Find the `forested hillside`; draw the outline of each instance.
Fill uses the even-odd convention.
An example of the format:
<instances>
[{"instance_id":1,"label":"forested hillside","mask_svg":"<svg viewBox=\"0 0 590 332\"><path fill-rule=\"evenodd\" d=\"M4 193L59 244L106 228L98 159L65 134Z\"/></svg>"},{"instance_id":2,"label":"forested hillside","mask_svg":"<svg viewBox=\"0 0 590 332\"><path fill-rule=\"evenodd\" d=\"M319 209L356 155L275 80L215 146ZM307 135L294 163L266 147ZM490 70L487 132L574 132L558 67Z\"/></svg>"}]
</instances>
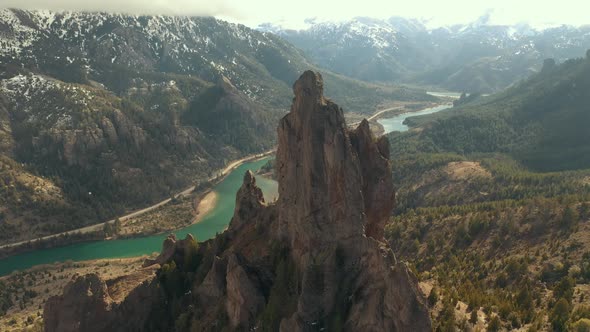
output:
<instances>
[{"instance_id":1,"label":"forested hillside","mask_svg":"<svg viewBox=\"0 0 590 332\"><path fill-rule=\"evenodd\" d=\"M590 132L588 128L590 121L590 57L579 59L572 59L558 66L551 60L545 62L542 72L502 93L485 98L480 98L460 106L449 112L443 112L430 116L408 118L409 125L428 127L421 133L411 133L392 139L398 151L418 148L422 152L453 152L463 154L483 152L505 152L532 169L542 171L570 170L590 167Z\"/></svg>"},{"instance_id":2,"label":"forested hillside","mask_svg":"<svg viewBox=\"0 0 590 332\"><path fill-rule=\"evenodd\" d=\"M395 182L398 189L396 215L386 227L386 236L400 257L414 265L429 300L437 331L474 330L583 331L589 327L590 265L590 164L588 157L590 114L587 91L590 87L590 58L568 61L558 66L551 61L546 61L542 72L503 93L485 98L463 98L453 110L407 120L414 129L402 134L396 133L390 135Z\"/></svg>"}]
</instances>

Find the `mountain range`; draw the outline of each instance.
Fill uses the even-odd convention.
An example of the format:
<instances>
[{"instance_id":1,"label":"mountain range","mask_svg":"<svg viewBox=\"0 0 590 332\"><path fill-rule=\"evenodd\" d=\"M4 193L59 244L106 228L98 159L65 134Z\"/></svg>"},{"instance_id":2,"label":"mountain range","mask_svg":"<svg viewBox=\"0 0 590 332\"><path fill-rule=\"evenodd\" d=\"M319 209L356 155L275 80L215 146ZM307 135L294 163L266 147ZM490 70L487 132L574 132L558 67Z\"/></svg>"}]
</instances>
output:
<instances>
[{"instance_id":1,"label":"mountain range","mask_svg":"<svg viewBox=\"0 0 590 332\"><path fill-rule=\"evenodd\" d=\"M303 69L315 68L299 50L275 35L206 17L137 16L116 14L33 11L2 9L0 13L0 117L2 194L0 200L0 242L23 240L106 220L123 212L167 197L179 189L207 179L213 170L222 168L226 162L248 154L262 152L275 145L274 123L287 110L291 84ZM422 90L398 86L371 84L328 72L325 76L331 87L327 93L342 100L347 112L371 113L380 105L396 100L434 100Z\"/></svg>"},{"instance_id":2,"label":"mountain range","mask_svg":"<svg viewBox=\"0 0 590 332\"><path fill-rule=\"evenodd\" d=\"M590 26L561 26L544 29L536 29L526 24L512 25L494 25L489 22L489 16L483 16L474 22L446 27L430 28L424 23L416 19L393 17L385 20L361 17L341 22L311 22L308 28L300 30L285 29L272 24L262 24L258 29L274 32L302 50L316 63L323 67L348 76L371 82L401 82L442 87L454 91L489 93L498 91L531 74L540 70L540 64L546 58L553 58L558 62L581 56L590 45Z\"/></svg>"}]
</instances>

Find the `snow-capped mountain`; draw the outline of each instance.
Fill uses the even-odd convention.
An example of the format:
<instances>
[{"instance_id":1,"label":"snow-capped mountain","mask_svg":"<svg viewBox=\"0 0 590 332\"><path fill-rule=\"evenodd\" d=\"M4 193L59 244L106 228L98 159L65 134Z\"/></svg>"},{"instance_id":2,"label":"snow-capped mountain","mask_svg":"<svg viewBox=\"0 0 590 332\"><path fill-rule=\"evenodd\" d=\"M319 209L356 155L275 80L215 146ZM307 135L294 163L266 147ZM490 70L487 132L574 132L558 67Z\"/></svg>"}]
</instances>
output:
<instances>
[{"instance_id":1,"label":"snow-capped mountain","mask_svg":"<svg viewBox=\"0 0 590 332\"><path fill-rule=\"evenodd\" d=\"M590 27L563 26L538 30L526 24L507 26L490 24L489 17L485 15L469 24L429 29L423 21L396 17L385 20L358 18L338 23L328 22L315 23L305 30L290 30L267 24L258 28L264 30L270 30L288 40L308 54L314 62L333 70L357 78L369 81L405 82L437 85L456 90L478 90L482 92L496 91L539 69L544 58L554 58L559 62L576 57L581 57L590 46Z\"/></svg>"},{"instance_id":2,"label":"snow-capped mountain","mask_svg":"<svg viewBox=\"0 0 590 332\"><path fill-rule=\"evenodd\" d=\"M304 69L319 70L296 48L276 35L206 17L137 16L100 13L49 12L1 9L0 14L0 194L0 242L23 240L111 218L127 208L141 207L158 200L196 180L208 178L212 170L222 167L227 160L269 149L274 145L277 121L285 112L292 97L292 84ZM432 100L431 96L417 89L369 84L321 70L324 76L327 95L340 100L347 111L373 112L377 106L395 100Z\"/></svg>"},{"instance_id":3,"label":"snow-capped mountain","mask_svg":"<svg viewBox=\"0 0 590 332\"><path fill-rule=\"evenodd\" d=\"M0 11L0 62L53 72L61 79L80 81L81 77L63 77L64 73L57 73L62 66L72 68L68 75L79 75L102 76L107 68L126 67L139 72L156 71L195 75L208 81L216 81L225 76L237 87L255 99L261 97L264 91L274 85L261 77L289 82L295 79L303 58L292 46L269 33L260 33L244 26L227 23L213 18L195 17L137 16L97 13L62 13L38 11L33 12L5 9ZM261 64L262 68L248 67L253 59ZM273 67L281 66L279 74Z\"/></svg>"}]
</instances>

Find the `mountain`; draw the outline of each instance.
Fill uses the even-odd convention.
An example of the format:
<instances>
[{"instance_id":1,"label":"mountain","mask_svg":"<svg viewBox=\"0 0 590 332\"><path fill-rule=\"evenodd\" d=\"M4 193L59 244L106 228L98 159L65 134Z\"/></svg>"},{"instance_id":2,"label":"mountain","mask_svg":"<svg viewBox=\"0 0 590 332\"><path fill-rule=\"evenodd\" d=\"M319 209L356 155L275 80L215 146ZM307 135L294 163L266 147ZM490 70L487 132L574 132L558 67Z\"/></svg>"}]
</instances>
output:
<instances>
[{"instance_id":1,"label":"mountain","mask_svg":"<svg viewBox=\"0 0 590 332\"><path fill-rule=\"evenodd\" d=\"M212 171L223 167L227 161L247 154L261 152L274 146L274 124L287 109L291 83L303 69L314 68L299 50L276 36L207 17L130 16L117 14L32 11L2 9L0 15L0 148L1 157L0 243L24 240L106 220L127 210L147 205L193 183L206 180ZM393 100L432 99L422 91L403 87L378 85L362 82L336 74L327 73L331 96L341 98L346 109L351 112L370 113L380 105Z\"/></svg>"},{"instance_id":2,"label":"mountain","mask_svg":"<svg viewBox=\"0 0 590 332\"><path fill-rule=\"evenodd\" d=\"M465 154L496 152L506 153L529 168L539 171L549 171L572 170L590 168L589 150L590 134L586 128L590 121L589 99L586 92L590 86L590 58L571 59L557 66L554 61L546 61L541 72L503 92L486 98L480 98L459 106L453 111L445 112L428 117L408 118L410 124L425 126L429 128L421 134L412 133L407 136L410 141L400 142L400 148L411 149L418 144L423 151L450 152Z\"/></svg>"},{"instance_id":3,"label":"mountain","mask_svg":"<svg viewBox=\"0 0 590 332\"><path fill-rule=\"evenodd\" d=\"M313 67L299 50L273 34L259 32L240 25L232 24L208 17L137 16L97 13L54 12L10 10L5 9L0 13L0 45L4 46L0 55L6 73L10 75L16 66L40 72L66 82L83 83L98 82L111 91L118 94L127 93L129 89L138 88L145 82L173 78L163 77L162 73L195 77L208 82L219 83L224 76L238 89L253 99L274 107L286 107L291 83L304 68ZM422 98L420 91L358 83L345 77L328 73L326 79L332 83L329 91L331 96L345 99L344 107L353 112L366 112L376 104L362 105L352 102L364 93L375 97L378 103L388 99L407 98ZM353 87L354 91L340 91Z\"/></svg>"},{"instance_id":4,"label":"mountain","mask_svg":"<svg viewBox=\"0 0 590 332\"><path fill-rule=\"evenodd\" d=\"M106 281L93 274L76 278L67 286L63 295L50 298L44 308L45 331L157 330L196 331L220 330L305 331L319 330L354 331L431 331L431 323L424 297L420 292L415 278L406 265L397 261L383 239L383 224L388 218L393 206L393 190L387 138L374 138L366 121L353 131L347 129L341 107L323 97L323 80L318 73L306 71L292 88L295 95L291 111L280 120L278 131L277 172L280 196L278 202L266 203L251 171L246 172L243 183L236 196L236 208L228 230L212 240L199 244L189 235L185 240L167 239L161 255L154 261L146 261L146 265L158 263L162 266L151 280L142 278L139 285L127 291L127 297L116 301L111 294L133 282L133 276Z\"/></svg>"},{"instance_id":5,"label":"mountain","mask_svg":"<svg viewBox=\"0 0 590 332\"><path fill-rule=\"evenodd\" d=\"M590 315L588 303L590 279L590 179L589 141L590 109L587 91L590 87L590 51L586 58L572 59L558 65L552 60L545 61L541 72L502 92L488 97L462 97L452 109L426 116L412 117L406 120L411 129L407 132L389 134L396 192L396 211L385 227L385 236L399 259L407 260L414 268L429 302L434 328L441 331L493 330L574 331L586 328Z\"/></svg>"},{"instance_id":6,"label":"mountain","mask_svg":"<svg viewBox=\"0 0 590 332\"><path fill-rule=\"evenodd\" d=\"M455 91L488 93L500 90L540 69L538 65L544 58L554 58L559 62L582 55L590 44L590 27L576 27L564 26L542 30L537 30L527 25L504 26L490 24L485 16L469 24L431 29L418 20L398 17L382 20L361 17L338 23L326 22L316 23L303 30L290 30L270 25L262 25L260 29L273 31L307 53L313 61L326 68L353 77L372 82L402 82L436 86Z\"/></svg>"}]
</instances>

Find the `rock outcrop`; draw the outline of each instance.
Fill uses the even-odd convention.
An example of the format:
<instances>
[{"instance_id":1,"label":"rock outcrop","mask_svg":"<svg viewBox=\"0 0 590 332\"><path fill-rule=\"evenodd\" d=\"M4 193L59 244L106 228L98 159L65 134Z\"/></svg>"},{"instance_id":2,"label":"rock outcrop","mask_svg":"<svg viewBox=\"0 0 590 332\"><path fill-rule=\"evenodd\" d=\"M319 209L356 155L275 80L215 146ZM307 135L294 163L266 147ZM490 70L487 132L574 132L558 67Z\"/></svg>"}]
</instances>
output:
<instances>
[{"instance_id":1,"label":"rock outcrop","mask_svg":"<svg viewBox=\"0 0 590 332\"><path fill-rule=\"evenodd\" d=\"M281 331L308 331L328 316L342 315L344 306L349 317L342 317L346 330L385 331L419 331L431 328L428 314L415 281L410 276L405 265L395 262L391 251L382 243L383 227L392 210L394 193L389 162L389 148L386 139L375 140L365 120L352 134L347 131L342 109L324 97L322 77L318 74L307 70L294 85L295 96L290 113L281 120L278 131L277 169L279 185L279 221L277 237L289 242L293 259L302 275L301 291L299 295L297 312L281 323ZM343 291L350 301L346 306L339 302ZM317 286L317 280L322 280L321 287Z\"/></svg>"},{"instance_id":2,"label":"rock outcrop","mask_svg":"<svg viewBox=\"0 0 590 332\"><path fill-rule=\"evenodd\" d=\"M152 308L152 304L160 299L159 289L152 284L154 270L140 270L128 276L109 281L102 280L97 274L90 274L76 277L65 287L63 295L52 297L45 304L43 315L45 331L73 332L130 331L139 331L149 319Z\"/></svg>"},{"instance_id":3,"label":"rock outcrop","mask_svg":"<svg viewBox=\"0 0 590 332\"><path fill-rule=\"evenodd\" d=\"M294 85L295 96L291 110L280 122L278 129L277 174L279 185L278 202L266 203L251 171L245 174L243 183L236 196L236 208L228 230L214 239L202 244L196 250L197 268L185 264L184 246L169 239L156 263L175 262L175 270L162 272L152 285L161 285L166 291L166 314L160 313L158 321L149 320L136 328L150 326L155 330L216 330L228 326L231 330L294 331L431 331L431 324L427 308L416 279L404 264L396 261L392 251L383 240L383 227L393 208L394 194L389 157L389 145L386 138L375 139L364 120L356 130L348 131L341 108L323 96L323 83L320 74L307 70ZM102 317L104 310L99 308L95 318L107 320L120 316L117 308L108 310L107 318ZM180 293L169 291L171 280L179 280Z\"/></svg>"},{"instance_id":4,"label":"rock outcrop","mask_svg":"<svg viewBox=\"0 0 590 332\"><path fill-rule=\"evenodd\" d=\"M154 259L146 259L142 266L145 268L157 264L161 265L172 260L179 261L183 261L184 257L192 248L196 246L196 241L190 233L186 235L185 239L181 240L177 240L175 234L170 234L166 239L163 244L163 248L160 254Z\"/></svg>"}]
</instances>

